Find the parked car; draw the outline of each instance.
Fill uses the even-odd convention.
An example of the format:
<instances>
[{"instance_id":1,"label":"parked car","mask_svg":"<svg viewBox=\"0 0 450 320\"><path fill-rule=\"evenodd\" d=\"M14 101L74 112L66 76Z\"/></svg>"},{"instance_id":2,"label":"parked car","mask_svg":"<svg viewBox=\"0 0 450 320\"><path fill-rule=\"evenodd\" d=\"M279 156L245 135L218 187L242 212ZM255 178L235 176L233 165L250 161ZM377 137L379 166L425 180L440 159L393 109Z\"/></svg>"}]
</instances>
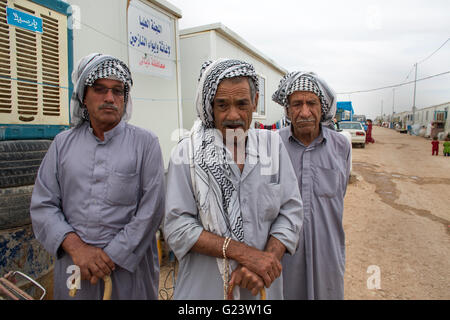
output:
<instances>
[{"instance_id":1,"label":"parked car","mask_svg":"<svg viewBox=\"0 0 450 320\"><path fill-rule=\"evenodd\" d=\"M338 123L339 129L349 132L351 135L351 140L352 144L357 144L364 148L365 146L366 137L366 133L361 123L356 121L342 121Z\"/></svg>"},{"instance_id":2,"label":"parked car","mask_svg":"<svg viewBox=\"0 0 450 320\"><path fill-rule=\"evenodd\" d=\"M351 133L347 131L343 131L343 130L339 128L339 123L335 123L335 127L336 131L345 137L350 145L351 147L352 143L352 138ZM352 172L352 150L350 147L350 172Z\"/></svg>"}]
</instances>

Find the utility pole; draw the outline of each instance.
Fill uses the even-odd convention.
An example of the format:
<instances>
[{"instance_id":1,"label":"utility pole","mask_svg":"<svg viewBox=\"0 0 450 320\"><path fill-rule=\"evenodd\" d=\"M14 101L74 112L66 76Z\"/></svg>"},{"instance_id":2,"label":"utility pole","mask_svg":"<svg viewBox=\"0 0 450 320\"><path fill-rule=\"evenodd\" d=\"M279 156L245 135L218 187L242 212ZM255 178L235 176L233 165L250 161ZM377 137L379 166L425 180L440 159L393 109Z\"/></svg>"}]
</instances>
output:
<instances>
[{"instance_id":1,"label":"utility pole","mask_svg":"<svg viewBox=\"0 0 450 320\"><path fill-rule=\"evenodd\" d=\"M382 124L384 119L383 118L383 100L381 100L381 122Z\"/></svg>"},{"instance_id":2,"label":"utility pole","mask_svg":"<svg viewBox=\"0 0 450 320\"><path fill-rule=\"evenodd\" d=\"M415 124L415 120L416 104L416 90L417 74L417 63L415 63L415 75L414 88L413 105L413 124Z\"/></svg>"},{"instance_id":3,"label":"utility pole","mask_svg":"<svg viewBox=\"0 0 450 320\"><path fill-rule=\"evenodd\" d=\"M393 99L392 110L392 114L394 114L394 110L395 100L395 88L393 88Z\"/></svg>"},{"instance_id":4,"label":"utility pole","mask_svg":"<svg viewBox=\"0 0 450 320\"><path fill-rule=\"evenodd\" d=\"M394 120L394 116L395 110L394 112L395 98L395 88L393 88L393 97L392 110L392 114L390 122L392 124L390 124L392 127L393 129Z\"/></svg>"}]
</instances>

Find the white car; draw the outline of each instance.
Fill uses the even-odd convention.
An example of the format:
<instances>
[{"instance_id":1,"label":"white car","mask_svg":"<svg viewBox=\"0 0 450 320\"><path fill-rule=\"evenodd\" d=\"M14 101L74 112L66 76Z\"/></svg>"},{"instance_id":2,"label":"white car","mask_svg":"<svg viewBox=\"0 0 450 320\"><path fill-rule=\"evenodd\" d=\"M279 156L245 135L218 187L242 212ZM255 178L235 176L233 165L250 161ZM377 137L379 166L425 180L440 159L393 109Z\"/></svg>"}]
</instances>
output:
<instances>
[{"instance_id":1,"label":"white car","mask_svg":"<svg viewBox=\"0 0 450 320\"><path fill-rule=\"evenodd\" d=\"M338 129L337 125L335 124L336 131L342 135L345 136L350 146L350 156L349 154L350 162L350 172L352 172L352 147L351 149L352 144L352 140L350 132L341 130L342 129Z\"/></svg>"},{"instance_id":2,"label":"white car","mask_svg":"<svg viewBox=\"0 0 450 320\"><path fill-rule=\"evenodd\" d=\"M352 144L358 144L363 148L365 147L366 135L364 128L360 122L352 121L342 121L338 123L339 130L340 129L349 132L351 135L351 140Z\"/></svg>"}]
</instances>

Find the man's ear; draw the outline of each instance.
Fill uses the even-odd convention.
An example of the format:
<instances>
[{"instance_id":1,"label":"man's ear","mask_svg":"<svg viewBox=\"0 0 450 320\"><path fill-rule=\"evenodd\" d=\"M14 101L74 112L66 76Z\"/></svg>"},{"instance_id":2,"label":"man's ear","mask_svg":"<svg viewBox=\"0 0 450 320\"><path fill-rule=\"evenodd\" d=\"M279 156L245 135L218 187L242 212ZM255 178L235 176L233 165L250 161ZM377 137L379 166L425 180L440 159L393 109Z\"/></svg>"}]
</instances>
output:
<instances>
[{"instance_id":1,"label":"man's ear","mask_svg":"<svg viewBox=\"0 0 450 320\"><path fill-rule=\"evenodd\" d=\"M283 108L285 109L285 115L287 119L291 120L289 114L288 107Z\"/></svg>"},{"instance_id":2,"label":"man's ear","mask_svg":"<svg viewBox=\"0 0 450 320\"><path fill-rule=\"evenodd\" d=\"M85 103L86 99L86 95L88 88L86 87L84 91L82 103L85 105L86 105L86 101Z\"/></svg>"}]
</instances>

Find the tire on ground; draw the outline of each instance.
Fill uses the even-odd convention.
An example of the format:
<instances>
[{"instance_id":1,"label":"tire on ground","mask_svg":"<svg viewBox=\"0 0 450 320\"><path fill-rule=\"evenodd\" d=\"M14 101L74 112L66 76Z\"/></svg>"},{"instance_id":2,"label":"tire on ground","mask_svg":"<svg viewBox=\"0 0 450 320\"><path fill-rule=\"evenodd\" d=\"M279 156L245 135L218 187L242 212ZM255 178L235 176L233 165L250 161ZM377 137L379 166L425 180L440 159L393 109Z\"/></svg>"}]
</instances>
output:
<instances>
[{"instance_id":1,"label":"tire on ground","mask_svg":"<svg viewBox=\"0 0 450 320\"><path fill-rule=\"evenodd\" d=\"M24 186L11 188L4 188L0 189L0 230L18 227L29 224L31 223L30 214L30 204L33 188L33 184L28 186Z\"/></svg>"},{"instance_id":2,"label":"tire on ground","mask_svg":"<svg viewBox=\"0 0 450 320\"><path fill-rule=\"evenodd\" d=\"M52 141L50 140L13 140L9 141L0 141L0 188L8 188L29 185L33 185L41 162L47 151Z\"/></svg>"}]
</instances>

